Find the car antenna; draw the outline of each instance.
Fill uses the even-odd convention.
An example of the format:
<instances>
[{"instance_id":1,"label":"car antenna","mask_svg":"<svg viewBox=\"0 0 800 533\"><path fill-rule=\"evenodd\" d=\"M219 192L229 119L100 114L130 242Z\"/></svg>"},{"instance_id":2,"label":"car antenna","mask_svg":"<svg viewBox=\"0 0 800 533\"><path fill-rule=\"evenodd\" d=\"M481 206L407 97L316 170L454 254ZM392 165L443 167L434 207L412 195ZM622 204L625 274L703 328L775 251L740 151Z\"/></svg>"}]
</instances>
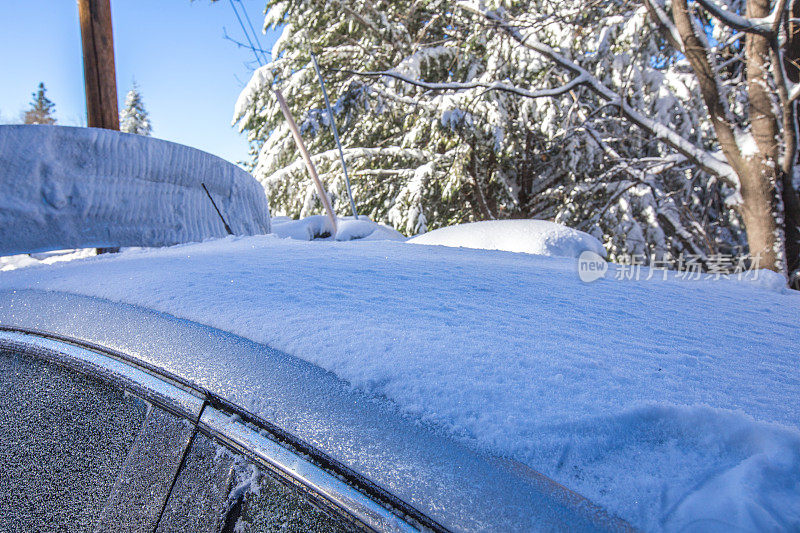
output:
<instances>
[{"instance_id":1,"label":"car antenna","mask_svg":"<svg viewBox=\"0 0 800 533\"><path fill-rule=\"evenodd\" d=\"M225 220L222 214L216 204L213 198L204 183L201 183L201 185L212 204L217 213L221 220L229 236L234 234L233 233L230 227Z\"/></svg>"}]
</instances>

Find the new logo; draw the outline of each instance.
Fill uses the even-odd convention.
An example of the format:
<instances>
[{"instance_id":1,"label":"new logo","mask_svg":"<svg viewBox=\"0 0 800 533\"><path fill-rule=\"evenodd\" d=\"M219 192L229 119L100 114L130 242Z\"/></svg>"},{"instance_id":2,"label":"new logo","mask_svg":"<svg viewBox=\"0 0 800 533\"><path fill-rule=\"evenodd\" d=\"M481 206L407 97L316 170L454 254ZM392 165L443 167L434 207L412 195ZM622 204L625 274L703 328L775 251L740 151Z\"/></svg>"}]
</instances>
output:
<instances>
[{"instance_id":1,"label":"new logo","mask_svg":"<svg viewBox=\"0 0 800 533\"><path fill-rule=\"evenodd\" d=\"M581 253L578 260L578 271L581 281L586 282L592 282L603 277L608 269L608 265L604 258L595 252L587 250Z\"/></svg>"}]
</instances>

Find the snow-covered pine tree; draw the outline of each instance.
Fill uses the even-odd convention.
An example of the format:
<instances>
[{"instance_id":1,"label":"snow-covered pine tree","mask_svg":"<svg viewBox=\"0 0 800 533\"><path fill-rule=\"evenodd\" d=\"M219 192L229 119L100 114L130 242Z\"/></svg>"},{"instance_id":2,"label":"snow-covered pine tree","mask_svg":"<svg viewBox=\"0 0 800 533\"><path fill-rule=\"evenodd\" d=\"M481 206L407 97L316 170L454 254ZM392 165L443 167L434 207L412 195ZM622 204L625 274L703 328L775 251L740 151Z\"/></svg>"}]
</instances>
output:
<instances>
[{"instance_id":1,"label":"snow-covered pine tree","mask_svg":"<svg viewBox=\"0 0 800 533\"><path fill-rule=\"evenodd\" d=\"M308 52L317 54L331 93L359 210L408 234L454 223L495 218L543 218L559 221L595 234L604 241L613 259L625 254L641 254L658 259L683 252L703 256L740 250L746 245L739 217L725 202L736 199L736 189L655 137L637 128L580 79L556 68L548 57L523 45L483 16L450 1L321 1L273 0L268 3L266 27L283 27L283 34L272 50L273 62L256 71L237 103L235 118L252 141L254 174L266 186L271 204L278 213L302 217L320 208L270 88L279 86L302 123L304 135L341 214L347 212L341 171ZM630 1L598 2L530 0L504 2L500 12L547 43L664 127L710 151L716 148L708 118L695 111L703 105L698 85L681 58L652 27L643 5Z\"/></svg>"},{"instance_id":2,"label":"snow-covered pine tree","mask_svg":"<svg viewBox=\"0 0 800 533\"><path fill-rule=\"evenodd\" d=\"M800 96L799 82L800 38L797 34L796 22L800 16L800 4L783 0L699 0L690 3L686 0L643 0L642 5L635 4L662 38L662 47L679 67L673 74L683 74L700 96L701 104L685 109L699 114L704 131L688 135L671 128L672 123L649 113L625 87L586 68L562 48L564 44L540 39L536 26L528 26L541 20L526 10L516 11L514 2L487 2L464 1L457 6L483 18L488 27L504 33L521 46L550 64L558 75L566 77L570 86L580 85L618 112L619 116L731 190L726 202L741 218L746 232L749 251L765 267L787 275L795 287L800 287L800 198L798 194L798 136L797 101Z\"/></svg>"},{"instance_id":3,"label":"snow-covered pine tree","mask_svg":"<svg viewBox=\"0 0 800 533\"><path fill-rule=\"evenodd\" d=\"M120 130L127 133L149 136L152 130L149 115L145 109L139 89L135 81L127 94L124 107L120 114Z\"/></svg>"},{"instance_id":4,"label":"snow-covered pine tree","mask_svg":"<svg viewBox=\"0 0 800 533\"><path fill-rule=\"evenodd\" d=\"M46 97L46 89L44 83L40 82L37 91L32 94L33 99L30 109L24 112L23 119L24 124L55 124L56 120L54 116L55 104Z\"/></svg>"}]
</instances>

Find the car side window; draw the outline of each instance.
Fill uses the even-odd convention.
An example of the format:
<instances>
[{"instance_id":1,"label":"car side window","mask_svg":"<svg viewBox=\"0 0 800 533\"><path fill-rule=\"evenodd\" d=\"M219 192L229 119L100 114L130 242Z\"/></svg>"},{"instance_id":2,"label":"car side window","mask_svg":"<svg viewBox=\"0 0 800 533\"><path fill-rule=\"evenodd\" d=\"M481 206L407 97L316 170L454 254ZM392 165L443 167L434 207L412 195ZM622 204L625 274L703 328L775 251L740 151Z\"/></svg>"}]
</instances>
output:
<instances>
[{"instance_id":1,"label":"car side window","mask_svg":"<svg viewBox=\"0 0 800 533\"><path fill-rule=\"evenodd\" d=\"M75 346L60 348L50 341L44 346L24 344L0 344L0 530L9 531L71 531L238 532L306 532L317 533L393 529L399 517L367 498L347 482L272 438L255 424L242 422L238 416L211 406L208 398L168 383L114 359L103 362L95 352L83 354Z\"/></svg>"},{"instance_id":2,"label":"car side window","mask_svg":"<svg viewBox=\"0 0 800 533\"><path fill-rule=\"evenodd\" d=\"M228 498L235 477L234 464L238 457L228 451L210 438L200 433L196 433L184 463L176 479L174 486L155 533L181 533L189 531L200 533L216 533L221 531L224 523Z\"/></svg>"},{"instance_id":3,"label":"car side window","mask_svg":"<svg viewBox=\"0 0 800 533\"><path fill-rule=\"evenodd\" d=\"M248 463L236 469L235 483L229 499L231 505L222 533L259 533L276 532L299 533L303 532L316 533L353 532L362 530L343 518L330 513L318 506L300 489L278 480L275 475Z\"/></svg>"},{"instance_id":4,"label":"car side window","mask_svg":"<svg viewBox=\"0 0 800 533\"><path fill-rule=\"evenodd\" d=\"M193 442L157 529L157 533L192 531L199 532L250 533L273 532L303 532L316 533L362 531L349 521L314 504L303 490L275 477L264 468L258 467L239 454L232 452L209 437L198 432Z\"/></svg>"},{"instance_id":5,"label":"car side window","mask_svg":"<svg viewBox=\"0 0 800 533\"><path fill-rule=\"evenodd\" d=\"M145 402L105 383L49 362L11 350L0 349L0 522L6 531L92 531L97 523L121 469L147 415L148 407Z\"/></svg>"}]
</instances>

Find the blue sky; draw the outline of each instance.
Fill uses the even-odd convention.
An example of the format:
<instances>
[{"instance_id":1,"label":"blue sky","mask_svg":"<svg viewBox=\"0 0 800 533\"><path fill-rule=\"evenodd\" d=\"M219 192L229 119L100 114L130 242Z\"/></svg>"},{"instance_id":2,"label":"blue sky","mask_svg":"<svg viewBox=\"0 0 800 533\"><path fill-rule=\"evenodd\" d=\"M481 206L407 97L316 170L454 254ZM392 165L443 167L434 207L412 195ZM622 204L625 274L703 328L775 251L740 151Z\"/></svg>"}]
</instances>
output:
<instances>
[{"instance_id":1,"label":"blue sky","mask_svg":"<svg viewBox=\"0 0 800 533\"><path fill-rule=\"evenodd\" d=\"M212 3L208 0L111 0L114 31L118 95L121 107L135 77L153 125L153 136L192 146L215 154L234 162L247 159L247 141L230 123L236 98L256 65L251 51L237 46L223 37L223 27L234 39L245 40L228 0ZM76 0L25 0L0 2L0 117L4 122L17 121L21 112L29 106L32 94L41 80L46 84L48 97L56 104L56 116L60 125L85 126L85 102L79 21ZM258 32L262 45L269 51L278 34L261 35L265 0L241 0Z\"/></svg>"}]
</instances>

